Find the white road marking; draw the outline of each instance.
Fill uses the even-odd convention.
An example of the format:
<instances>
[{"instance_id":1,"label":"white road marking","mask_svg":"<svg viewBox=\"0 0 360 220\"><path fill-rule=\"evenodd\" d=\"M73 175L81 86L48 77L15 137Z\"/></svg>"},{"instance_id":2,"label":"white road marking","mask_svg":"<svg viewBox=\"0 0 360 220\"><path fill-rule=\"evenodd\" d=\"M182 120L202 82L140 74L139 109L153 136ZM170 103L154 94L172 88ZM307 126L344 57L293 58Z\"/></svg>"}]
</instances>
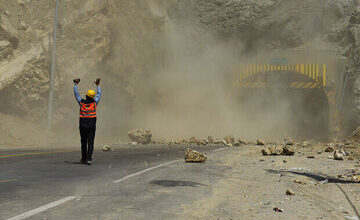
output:
<instances>
[{"instance_id":1,"label":"white road marking","mask_svg":"<svg viewBox=\"0 0 360 220\"><path fill-rule=\"evenodd\" d=\"M51 203L45 205L35 209L29 211L14 217L13 217L6 220L22 220L28 218L37 214L45 211L52 208L60 205L69 201L79 198L79 196L69 196Z\"/></svg>"},{"instance_id":2,"label":"white road marking","mask_svg":"<svg viewBox=\"0 0 360 220\"><path fill-rule=\"evenodd\" d=\"M229 149L229 147L226 147L222 148L213 150L213 152L216 152L224 150Z\"/></svg>"},{"instance_id":3,"label":"white road marking","mask_svg":"<svg viewBox=\"0 0 360 220\"><path fill-rule=\"evenodd\" d=\"M173 161L172 161L160 164L156 166L148 168L138 172L131 174L128 175L120 179L114 181L114 183L119 183L124 181L128 179L142 174L152 170L166 166L179 161L180 160L175 160Z\"/></svg>"}]
</instances>

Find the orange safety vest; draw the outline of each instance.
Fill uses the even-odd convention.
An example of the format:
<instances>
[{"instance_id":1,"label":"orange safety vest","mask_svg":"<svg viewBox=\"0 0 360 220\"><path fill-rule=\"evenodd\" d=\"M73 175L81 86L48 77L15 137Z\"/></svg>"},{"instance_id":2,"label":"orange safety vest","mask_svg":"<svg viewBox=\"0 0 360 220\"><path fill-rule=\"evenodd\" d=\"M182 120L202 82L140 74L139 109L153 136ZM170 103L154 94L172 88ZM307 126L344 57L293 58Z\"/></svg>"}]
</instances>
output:
<instances>
[{"instance_id":1,"label":"orange safety vest","mask_svg":"<svg viewBox=\"0 0 360 220\"><path fill-rule=\"evenodd\" d=\"M81 101L80 104L80 118L96 118L96 111L97 107L96 102L94 102L86 104Z\"/></svg>"}]
</instances>

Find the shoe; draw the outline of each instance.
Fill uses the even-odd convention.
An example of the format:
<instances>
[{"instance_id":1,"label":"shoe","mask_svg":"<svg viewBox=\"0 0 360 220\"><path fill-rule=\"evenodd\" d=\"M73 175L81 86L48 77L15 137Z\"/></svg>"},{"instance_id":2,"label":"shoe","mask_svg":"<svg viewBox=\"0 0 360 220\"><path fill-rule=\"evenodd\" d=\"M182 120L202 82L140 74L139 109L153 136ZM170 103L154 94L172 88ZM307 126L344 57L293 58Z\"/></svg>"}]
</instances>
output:
<instances>
[{"instance_id":1,"label":"shoe","mask_svg":"<svg viewBox=\"0 0 360 220\"><path fill-rule=\"evenodd\" d=\"M81 159L81 161L79 161L83 164L86 164L86 160Z\"/></svg>"},{"instance_id":2,"label":"shoe","mask_svg":"<svg viewBox=\"0 0 360 220\"><path fill-rule=\"evenodd\" d=\"M88 160L86 164L88 165L92 165L92 161L89 160L89 162Z\"/></svg>"}]
</instances>

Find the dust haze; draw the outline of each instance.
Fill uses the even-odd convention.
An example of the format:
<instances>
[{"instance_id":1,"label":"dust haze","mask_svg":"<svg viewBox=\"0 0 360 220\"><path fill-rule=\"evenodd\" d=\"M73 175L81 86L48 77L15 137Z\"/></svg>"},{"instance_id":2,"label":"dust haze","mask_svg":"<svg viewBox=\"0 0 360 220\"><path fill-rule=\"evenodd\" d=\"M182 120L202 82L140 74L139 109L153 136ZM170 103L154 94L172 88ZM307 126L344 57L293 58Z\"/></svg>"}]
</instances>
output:
<instances>
[{"instance_id":1,"label":"dust haze","mask_svg":"<svg viewBox=\"0 0 360 220\"><path fill-rule=\"evenodd\" d=\"M312 126L316 120L326 126L329 112L327 103L319 100L328 100L324 93L299 92L279 88L253 90L237 88L233 75L243 71L244 66L252 64L269 64L273 58L287 58L289 64L310 63L329 63L337 87L342 81L336 74L345 71L337 65L337 36L333 26L340 27L351 7L351 2L333 1L284 1L277 2L265 0L255 1L172 1L154 0L145 2L137 0L131 1L102 1L90 0L85 2L73 1L71 5L60 4L59 30L56 77L55 81L54 132L46 132L46 108L48 91L49 57L52 43L49 34L52 30L52 15L45 13L49 6L41 2L37 2L41 17L34 17L35 11L31 8L23 14L18 13L22 7L12 2L3 3L10 14L18 14L12 17L5 14L1 14L1 40L11 42L3 71L9 66L22 66L17 73L10 76L1 92L4 121L25 121L26 126L36 126L29 138L25 128L7 129L15 123L7 123L1 138L7 143L42 143L50 137L52 143L63 145L78 143L78 106L73 96L72 79L81 77L80 92L83 97L87 89L96 88L91 82L98 77L102 78L103 96L99 107L96 140L98 144L128 141L127 131L134 128L150 128L155 139L167 139L214 136L221 137L230 134L249 139L263 138L277 140L289 136L296 138L313 139L323 127ZM15 58L24 53L26 57L18 62ZM286 79L279 79L276 83L287 84ZM27 20L28 24L19 24L18 20ZM26 30L26 34L22 34L14 29Z\"/></svg>"}]
</instances>

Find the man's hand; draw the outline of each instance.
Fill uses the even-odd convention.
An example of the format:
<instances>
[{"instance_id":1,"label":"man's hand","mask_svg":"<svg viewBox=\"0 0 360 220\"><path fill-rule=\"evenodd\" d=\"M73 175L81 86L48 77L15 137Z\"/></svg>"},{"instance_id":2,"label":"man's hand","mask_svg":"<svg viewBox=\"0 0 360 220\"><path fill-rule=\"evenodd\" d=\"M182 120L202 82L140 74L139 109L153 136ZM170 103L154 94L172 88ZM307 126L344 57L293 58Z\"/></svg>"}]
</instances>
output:
<instances>
[{"instance_id":1,"label":"man's hand","mask_svg":"<svg viewBox=\"0 0 360 220\"><path fill-rule=\"evenodd\" d=\"M75 85L79 84L80 80L80 78L76 78L78 79L74 79L73 81Z\"/></svg>"},{"instance_id":2,"label":"man's hand","mask_svg":"<svg viewBox=\"0 0 360 220\"><path fill-rule=\"evenodd\" d=\"M96 81L93 82L98 86L99 86L101 79L99 78L97 78Z\"/></svg>"}]
</instances>

